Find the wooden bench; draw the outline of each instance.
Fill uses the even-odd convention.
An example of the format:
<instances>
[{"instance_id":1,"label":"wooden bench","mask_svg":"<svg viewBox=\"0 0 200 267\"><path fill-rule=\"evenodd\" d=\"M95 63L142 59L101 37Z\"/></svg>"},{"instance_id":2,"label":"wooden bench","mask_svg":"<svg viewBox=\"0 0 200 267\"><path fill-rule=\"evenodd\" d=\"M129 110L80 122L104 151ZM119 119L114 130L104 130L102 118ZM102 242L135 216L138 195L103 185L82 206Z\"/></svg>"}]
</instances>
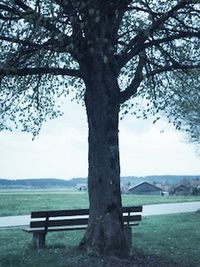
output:
<instances>
[{"instance_id":1,"label":"wooden bench","mask_svg":"<svg viewBox=\"0 0 200 267\"><path fill-rule=\"evenodd\" d=\"M48 232L59 231L79 230L88 228L87 227L89 215L89 209L75 209L73 210L66 210L44 211L35 211L31 213L31 219L29 228L22 229L27 232L33 233L33 246L38 249L45 248L45 238ZM124 224L126 228L130 233L130 227L138 225L142 218L141 214L137 214L142 212L142 206L131 206L129 207L123 207L123 216Z\"/></svg>"}]
</instances>

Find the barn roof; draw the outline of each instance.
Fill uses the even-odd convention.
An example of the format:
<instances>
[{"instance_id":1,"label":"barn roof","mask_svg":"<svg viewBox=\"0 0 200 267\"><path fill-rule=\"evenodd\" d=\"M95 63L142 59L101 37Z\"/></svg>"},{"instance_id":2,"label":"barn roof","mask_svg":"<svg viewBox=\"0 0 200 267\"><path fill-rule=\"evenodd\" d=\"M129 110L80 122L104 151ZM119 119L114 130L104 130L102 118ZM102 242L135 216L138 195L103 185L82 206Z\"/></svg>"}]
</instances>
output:
<instances>
[{"instance_id":1,"label":"barn roof","mask_svg":"<svg viewBox=\"0 0 200 267\"><path fill-rule=\"evenodd\" d=\"M182 184L180 184L173 189L175 190L179 190L181 188L187 189L188 190L190 188Z\"/></svg>"},{"instance_id":2,"label":"barn roof","mask_svg":"<svg viewBox=\"0 0 200 267\"><path fill-rule=\"evenodd\" d=\"M152 188L153 191L162 191L162 189L157 186L154 185L148 182L144 181L144 182L138 184L128 189L130 190L140 188L142 186L146 186L147 184L147 186Z\"/></svg>"}]
</instances>

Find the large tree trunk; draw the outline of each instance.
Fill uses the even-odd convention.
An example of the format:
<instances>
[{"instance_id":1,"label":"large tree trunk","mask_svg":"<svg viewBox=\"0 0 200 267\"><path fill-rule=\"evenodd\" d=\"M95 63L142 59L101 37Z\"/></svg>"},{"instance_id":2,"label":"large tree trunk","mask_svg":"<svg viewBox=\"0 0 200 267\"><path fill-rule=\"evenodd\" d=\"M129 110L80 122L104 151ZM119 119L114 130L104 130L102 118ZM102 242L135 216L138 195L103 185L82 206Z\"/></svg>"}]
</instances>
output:
<instances>
[{"instance_id":1,"label":"large tree trunk","mask_svg":"<svg viewBox=\"0 0 200 267\"><path fill-rule=\"evenodd\" d=\"M87 113L89 129L89 168L88 183L90 210L88 228L84 237L81 242L80 247L86 250L88 254L93 255L106 254L119 256L128 255L127 245L125 240L122 213L121 195L120 188L120 176L119 153L118 132L119 100L119 88L117 84L117 79L113 76L113 72L109 71L102 62L102 64L97 63L87 69L84 79L86 86L86 90L85 101Z\"/></svg>"}]
</instances>

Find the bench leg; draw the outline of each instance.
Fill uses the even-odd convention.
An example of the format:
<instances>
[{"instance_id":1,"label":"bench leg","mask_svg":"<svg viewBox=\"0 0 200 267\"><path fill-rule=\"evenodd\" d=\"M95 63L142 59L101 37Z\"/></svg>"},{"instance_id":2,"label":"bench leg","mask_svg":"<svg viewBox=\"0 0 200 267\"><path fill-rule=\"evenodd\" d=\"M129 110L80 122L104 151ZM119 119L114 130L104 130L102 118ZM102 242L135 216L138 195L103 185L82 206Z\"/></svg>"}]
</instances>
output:
<instances>
[{"instance_id":1,"label":"bench leg","mask_svg":"<svg viewBox=\"0 0 200 267\"><path fill-rule=\"evenodd\" d=\"M41 249L45 248L45 240L46 234L44 233L33 233L33 244L34 248Z\"/></svg>"}]
</instances>

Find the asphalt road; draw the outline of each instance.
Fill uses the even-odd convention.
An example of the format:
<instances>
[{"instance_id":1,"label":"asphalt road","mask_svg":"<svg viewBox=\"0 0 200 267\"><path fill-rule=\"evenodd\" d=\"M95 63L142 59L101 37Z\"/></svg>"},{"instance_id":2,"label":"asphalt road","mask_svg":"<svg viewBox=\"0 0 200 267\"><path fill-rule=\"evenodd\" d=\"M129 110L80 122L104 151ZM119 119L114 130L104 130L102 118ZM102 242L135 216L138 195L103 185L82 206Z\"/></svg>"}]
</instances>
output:
<instances>
[{"instance_id":1,"label":"asphalt road","mask_svg":"<svg viewBox=\"0 0 200 267\"><path fill-rule=\"evenodd\" d=\"M200 209L200 201L198 202L190 202L178 203L162 204L144 205L142 214L143 216L160 215L165 214L180 213L191 212L195 212ZM0 228L19 227L21 227L28 226L30 222L30 215L21 215L19 216L12 216L0 217Z\"/></svg>"}]
</instances>

